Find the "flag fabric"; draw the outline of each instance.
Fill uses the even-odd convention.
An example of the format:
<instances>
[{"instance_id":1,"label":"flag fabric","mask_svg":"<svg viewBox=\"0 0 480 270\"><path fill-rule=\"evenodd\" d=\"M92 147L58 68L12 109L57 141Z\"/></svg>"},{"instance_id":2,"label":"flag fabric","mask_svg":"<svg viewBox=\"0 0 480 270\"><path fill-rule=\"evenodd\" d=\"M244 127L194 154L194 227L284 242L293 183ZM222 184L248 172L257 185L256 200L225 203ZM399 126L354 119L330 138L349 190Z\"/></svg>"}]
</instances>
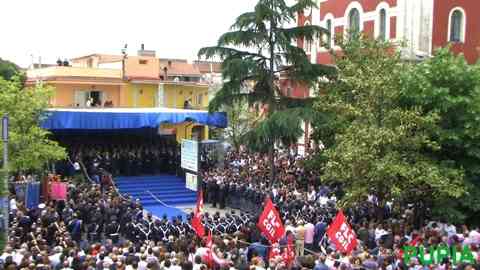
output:
<instances>
[{"instance_id":1,"label":"flag fabric","mask_svg":"<svg viewBox=\"0 0 480 270\"><path fill-rule=\"evenodd\" d=\"M52 200L66 200L67 198L67 183L59 182L52 182L51 185L51 192L50 196Z\"/></svg>"},{"instance_id":2,"label":"flag fabric","mask_svg":"<svg viewBox=\"0 0 480 270\"><path fill-rule=\"evenodd\" d=\"M19 201L23 201L25 200L26 190L27 185L24 183L15 183L14 186L16 197L17 200Z\"/></svg>"},{"instance_id":3,"label":"flag fabric","mask_svg":"<svg viewBox=\"0 0 480 270\"><path fill-rule=\"evenodd\" d=\"M40 183L38 182L31 182L26 185L25 204L25 206L29 209L37 208L40 202Z\"/></svg>"},{"instance_id":4,"label":"flag fabric","mask_svg":"<svg viewBox=\"0 0 480 270\"><path fill-rule=\"evenodd\" d=\"M420 243L422 239L421 235L419 234L413 239L405 244L407 246L412 246L417 247ZM404 255L403 249L400 249L398 252L398 258L403 259L403 253Z\"/></svg>"},{"instance_id":5,"label":"flag fabric","mask_svg":"<svg viewBox=\"0 0 480 270\"><path fill-rule=\"evenodd\" d=\"M291 235L290 234L287 238L287 245L285 249L284 253L282 256L287 267L291 267L292 264L295 259L295 253L293 240L293 236Z\"/></svg>"},{"instance_id":6,"label":"flag fabric","mask_svg":"<svg viewBox=\"0 0 480 270\"><path fill-rule=\"evenodd\" d=\"M421 235L420 234L416 236L409 244L411 246L417 246L420 242L422 239Z\"/></svg>"},{"instance_id":7,"label":"flag fabric","mask_svg":"<svg viewBox=\"0 0 480 270\"><path fill-rule=\"evenodd\" d=\"M205 259L206 262L209 267L209 268L213 268L213 245L212 232L209 230L207 239L206 244L207 249L208 249L206 258Z\"/></svg>"},{"instance_id":8,"label":"flag fabric","mask_svg":"<svg viewBox=\"0 0 480 270\"><path fill-rule=\"evenodd\" d=\"M345 217L342 211L340 210L332 223L327 230L327 234L330 240L334 243L336 248L340 251L348 254L356 247L357 243L357 239L356 235L347 222Z\"/></svg>"},{"instance_id":9,"label":"flag fabric","mask_svg":"<svg viewBox=\"0 0 480 270\"><path fill-rule=\"evenodd\" d=\"M268 198L264 210L261 215L257 224L257 226L260 230L271 243L275 243L279 241L279 240L285 233L285 229L281 221L280 216L278 212L275 208L270 198Z\"/></svg>"},{"instance_id":10,"label":"flag fabric","mask_svg":"<svg viewBox=\"0 0 480 270\"><path fill-rule=\"evenodd\" d=\"M205 229L202 223L203 200L203 193L201 189L198 193L196 207L194 211L194 215L191 222L192 227L196 233L199 237L203 237L205 234Z\"/></svg>"},{"instance_id":11,"label":"flag fabric","mask_svg":"<svg viewBox=\"0 0 480 270\"><path fill-rule=\"evenodd\" d=\"M274 259L279 256L281 256L281 250L279 244L280 243L273 243L270 249L268 257L269 260Z\"/></svg>"}]
</instances>

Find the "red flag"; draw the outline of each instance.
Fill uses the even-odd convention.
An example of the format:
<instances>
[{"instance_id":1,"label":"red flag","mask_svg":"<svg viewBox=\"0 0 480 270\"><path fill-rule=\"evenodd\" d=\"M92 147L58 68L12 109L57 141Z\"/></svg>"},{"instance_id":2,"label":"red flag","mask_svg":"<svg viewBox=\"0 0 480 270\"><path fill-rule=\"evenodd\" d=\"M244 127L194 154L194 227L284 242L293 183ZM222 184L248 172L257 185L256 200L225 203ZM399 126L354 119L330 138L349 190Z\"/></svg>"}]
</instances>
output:
<instances>
[{"instance_id":1,"label":"red flag","mask_svg":"<svg viewBox=\"0 0 480 270\"><path fill-rule=\"evenodd\" d=\"M208 250L207 252L206 261L207 265L211 268L213 267L213 243L212 234L210 230L209 230L207 239L206 246Z\"/></svg>"},{"instance_id":2,"label":"red flag","mask_svg":"<svg viewBox=\"0 0 480 270\"><path fill-rule=\"evenodd\" d=\"M293 236L291 235L289 235L287 239L287 245L285 249L284 253L282 256L284 260L287 267L290 267L293 262L295 258L295 253L293 240Z\"/></svg>"},{"instance_id":3,"label":"red flag","mask_svg":"<svg viewBox=\"0 0 480 270\"><path fill-rule=\"evenodd\" d=\"M269 253L268 259L271 260L271 259L275 259L276 257L281 255L281 251L278 243L273 243L271 247Z\"/></svg>"},{"instance_id":4,"label":"red flag","mask_svg":"<svg viewBox=\"0 0 480 270\"><path fill-rule=\"evenodd\" d=\"M203 237L205 235L205 231L204 227L202 223L203 200L203 193L201 189L198 193L197 199L197 203L196 207L194 211L194 215L191 222L192 227L195 231L196 233L199 237Z\"/></svg>"},{"instance_id":5,"label":"red flag","mask_svg":"<svg viewBox=\"0 0 480 270\"><path fill-rule=\"evenodd\" d=\"M422 239L421 235L420 234L416 236L409 244L411 246L417 246L420 242Z\"/></svg>"},{"instance_id":6,"label":"red flag","mask_svg":"<svg viewBox=\"0 0 480 270\"><path fill-rule=\"evenodd\" d=\"M273 203L270 198L268 198L264 210L259 219L257 226L263 233L271 243L277 242L285 233L285 229L280 219L280 216L278 212L274 207Z\"/></svg>"},{"instance_id":7,"label":"red flag","mask_svg":"<svg viewBox=\"0 0 480 270\"><path fill-rule=\"evenodd\" d=\"M327 234L330 240L334 243L338 251L349 253L356 247L357 243L357 239L356 235L347 222L344 215L342 211L340 210L332 223L327 230Z\"/></svg>"},{"instance_id":8,"label":"red flag","mask_svg":"<svg viewBox=\"0 0 480 270\"><path fill-rule=\"evenodd\" d=\"M421 235L419 234L413 239L405 244L407 246L413 246L415 247L419 245L422 239ZM403 259L403 249L400 249L398 253L398 258Z\"/></svg>"}]
</instances>

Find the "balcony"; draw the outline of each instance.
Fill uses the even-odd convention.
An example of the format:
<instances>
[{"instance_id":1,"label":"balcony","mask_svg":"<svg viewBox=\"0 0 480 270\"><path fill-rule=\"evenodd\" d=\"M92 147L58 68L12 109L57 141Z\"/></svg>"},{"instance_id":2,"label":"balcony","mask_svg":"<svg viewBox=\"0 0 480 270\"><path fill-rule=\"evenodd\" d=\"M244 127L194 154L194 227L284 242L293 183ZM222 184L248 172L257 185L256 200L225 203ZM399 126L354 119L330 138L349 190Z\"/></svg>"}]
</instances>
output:
<instances>
[{"instance_id":1,"label":"balcony","mask_svg":"<svg viewBox=\"0 0 480 270\"><path fill-rule=\"evenodd\" d=\"M28 80L47 79L70 78L87 78L110 79L122 79L122 71L119 69L108 69L94 68L57 66L48 67L37 69L31 69L27 71L27 76Z\"/></svg>"}]
</instances>

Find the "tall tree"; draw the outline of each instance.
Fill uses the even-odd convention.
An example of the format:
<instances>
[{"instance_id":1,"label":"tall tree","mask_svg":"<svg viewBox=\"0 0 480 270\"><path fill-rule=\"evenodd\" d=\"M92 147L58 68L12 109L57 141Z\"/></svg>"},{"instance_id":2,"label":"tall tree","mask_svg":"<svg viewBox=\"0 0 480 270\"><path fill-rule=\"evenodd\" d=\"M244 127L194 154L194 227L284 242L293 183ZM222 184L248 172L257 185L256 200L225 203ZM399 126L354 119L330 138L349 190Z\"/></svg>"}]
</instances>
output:
<instances>
[{"instance_id":1,"label":"tall tree","mask_svg":"<svg viewBox=\"0 0 480 270\"><path fill-rule=\"evenodd\" d=\"M402 88L401 101L403 106L407 108L421 107L425 114L434 113L440 117L436 128L431 130L430 136L439 146L438 151L427 151L438 160L442 162L458 168L462 168L465 172L465 182L467 186L467 193L459 200L446 199L437 201L434 206L434 214L460 222L465 220L473 222L475 217L480 215L480 86L480 63L473 65L469 65L462 56L455 56L447 47L437 51L434 57L412 67L402 78Z\"/></svg>"},{"instance_id":2,"label":"tall tree","mask_svg":"<svg viewBox=\"0 0 480 270\"><path fill-rule=\"evenodd\" d=\"M308 87L314 86L319 77L334 74L332 69L321 65L311 64L304 50L294 45L295 41L302 39L306 41L318 40L326 31L322 28L314 25L293 27L287 26L295 22L296 15L304 10L315 6L314 0L300 0L290 6L286 4L284 0L259 0L253 11L244 13L237 18L230 31L220 37L216 46L201 48L198 56L208 58L219 57L223 62L223 75L225 82L210 103L209 110L219 110L223 105L232 106L236 101L245 100L250 105L258 105L267 109L265 119L257 124L247 136L249 142L259 150L268 151L270 158L270 180L272 184L275 178L274 147L278 142L290 143L301 134L300 125L302 118L309 115L304 111L313 103L310 99L299 100L288 97L280 88L278 82L281 73L287 76L290 80Z\"/></svg>"},{"instance_id":3,"label":"tall tree","mask_svg":"<svg viewBox=\"0 0 480 270\"><path fill-rule=\"evenodd\" d=\"M0 78L2 78L6 80L12 80L14 76L15 76L19 77L21 81L24 81L26 78L25 74L21 70L17 65L11 62L0 58Z\"/></svg>"},{"instance_id":4,"label":"tall tree","mask_svg":"<svg viewBox=\"0 0 480 270\"><path fill-rule=\"evenodd\" d=\"M10 123L9 134L10 132L9 149L9 171L19 171L40 170L49 161L55 161L66 157L65 150L55 142L48 139L49 132L41 128L39 124L44 114L44 110L48 107L48 103L52 93L51 89L39 86L29 89L22 88L22 83L17 79L9 81L0 78L0 115L8 114Z\"/></svg>"},{"instance_id":5,"label":"tall tree","mask_svg":"<svg viewBox=\"0 0 480 270\"><path fill-rule=\"evenodd\" d=\"M430 137L431 131L437 127L439 116L434 112L424 112L421 107L402 107L402 77L412 67L407 63L403 62L391 44L369 39L359 38L341 42L342 53L334 55L338 70L338 78L326 84L326 93L315 107L321 112L333 117L326 119L332 121L328 128L335 130L334 140L325 152L326 160L322 178L327 181L338 182L344 186L346 194L343 203L353 204L364 199L367 194L375 195L379 202L379 209L383 208L387 201L403 202L407 201L416 202L424 206L431 202L430 198L457 198L465 193L463 178L464 174L463 170L446 162L440 161L430 154L438 151L439 145ZM424 217L425 213L419 212L418 217ZM427 207L417 207L416 210L422 210Z\"/></svg>"}]
</instances>

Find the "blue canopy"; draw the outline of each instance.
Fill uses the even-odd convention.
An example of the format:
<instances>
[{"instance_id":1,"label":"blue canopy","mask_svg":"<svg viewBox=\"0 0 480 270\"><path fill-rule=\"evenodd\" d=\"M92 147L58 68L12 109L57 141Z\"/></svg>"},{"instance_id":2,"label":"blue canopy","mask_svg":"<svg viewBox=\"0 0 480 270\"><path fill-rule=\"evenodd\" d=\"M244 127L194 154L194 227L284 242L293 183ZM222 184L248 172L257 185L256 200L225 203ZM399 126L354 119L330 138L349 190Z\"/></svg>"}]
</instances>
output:
<instances>
[{"instance_id":1,"label":"blue canopy","mask_svg":"<svg viewBox=\"0 0 480 270\"><path fill-rule=\"evenodd\" d=\"M51 109L47 110L45 120L41 122L41 127L50 130L103 130L126 129L153 128L157 128L163 123L170 123L175 124L190 121L200 124L205 125L223 128L227 127L227 120L226 113L213 113L211 114L206 111L188 110L164 108L104 108L98 109Z\"/></svg>"}]
</instances>

